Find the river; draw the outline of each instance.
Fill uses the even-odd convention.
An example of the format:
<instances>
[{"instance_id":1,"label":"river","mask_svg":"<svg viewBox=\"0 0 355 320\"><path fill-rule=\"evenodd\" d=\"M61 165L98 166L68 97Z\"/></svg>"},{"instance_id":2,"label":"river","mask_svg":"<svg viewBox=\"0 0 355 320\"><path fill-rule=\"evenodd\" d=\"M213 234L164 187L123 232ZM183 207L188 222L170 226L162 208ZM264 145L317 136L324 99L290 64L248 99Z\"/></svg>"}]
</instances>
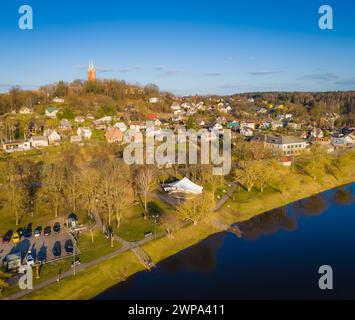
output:
<instances>
[{"instance_id":1,"label":"river","mask_svg":"<svg viewBox=\"0 0 355 320\"><path fill-rule=\"evenodd\" d=\"M232 234L225 232L213 235L197 244L182 251L160 262L155 270L140 272L98 295L95 299L355 299L355 183L322 193L263 214L238 225L244 233L241 239ZM318 272L321 265L330 265L333 270L334 290L319 290L318 281L321 276Z\"/></svg>"}]
</instances>

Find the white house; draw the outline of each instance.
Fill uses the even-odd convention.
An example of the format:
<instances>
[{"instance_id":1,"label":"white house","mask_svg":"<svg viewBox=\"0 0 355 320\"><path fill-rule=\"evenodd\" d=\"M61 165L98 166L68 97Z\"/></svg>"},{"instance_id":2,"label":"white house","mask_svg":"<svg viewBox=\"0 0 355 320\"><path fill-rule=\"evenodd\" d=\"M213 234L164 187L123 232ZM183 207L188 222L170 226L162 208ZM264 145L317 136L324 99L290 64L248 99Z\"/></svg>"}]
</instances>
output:
<instances>
[{"instance_id":1,"label":"white house","mask_svg":"<svg viewBox=\"0 0 355 320\"><path fill-rule=\"evenodd\" d=\"M73 143L81 143L82 141L82 136L78 135L79 136L71 136L70 138L70 142Z\"/></svg>"},{"instance_id":2,"label":"white house","mask_svg":"<svg viewBox=\"0 0 355 320\"><path fill-rule=\"evenodd\" d=\"M33 136L30 138L31 146L34 148L47 147L49 145L48 138L45 136Z\"/></svg>"},{"instance_id":3,"label":"white house","mask_svg":"<svg viewBox=\"0 0 355 320\"><path fill-rule=\"evenodd\" d=\"M86 127L79 127L77 130L77 135L82 137L86 139L90 139L92 135L92 130L90 128Z\"/></svg>"},{"instance_id":4,"label":"white house","mask_svg":"<svg viewBox=\"0 0 355 320\"><path fill-rule=\"evenodd\" d=\"M57 113L60 111L56 108L54 107L48 107L45 111L45 116L51 118L55 118L57 117Z\"/></svg>"},{"instance_id":5,"label":"white house","mask_svg":"<svg viewBox=\"0 0 355 320\"><path fill-rule=\"evenodd\" d=\"M74 120L76 123L84 123L85 122L85 118L82 116L76 116Z\"/></svg>"},{"instance_id":6,"label":"white house","mask_svg":"<svg viewBox=\"0 0 355 320\"><path fill-rule=\"evenodd\" d=\"M242 127L240 130L240 134L244 135L245 136L249 136L247 137L253 136L253 130L251 128L247 127Z\"/></svg>"},{"instance_id":7,"label":"white house","mask_svg":"<svg viewBox=\"0 0 355 320\"><path fill-rule=\"evenodd\" d=\"M125 132L127 129L127 127L125 123L123 122L119 122L115 124L114 127L119 129L121 132Z\"/></svg>"},{"instance_id":8,"label":"white house","mask_svg":"<svg viewBox=\"0 0 355 320\"><path fill-rule=\"evenodd\" d=\"M28 107L22 107L21 109L20 107L19 113L22 114L29 114L33 113L33 109Z\"/></svg>"},{"instance_id":9,"label":"white house","mask_svg":"<svg viewBox=\"0 0 355 320\"><path fill-rule=\"evenodd\" d=\"M57 103L64 103L65 100L63 98L55 97L52 101L52 102Z\"/></svg>"},{"instance_id":10,"label":"white house","mask_svg":"<svg viewBox=\"0 0 355 320\"><path fill-rule=\"evenodd\" d=\"M151 97L150 99L149 97L149 102L153 104L155 104L159 102L159 98L157 97Z\"/></svg>"},{"instance_id":11,"label":"white house","mask_svg":"<svg viewBox=\"0 0 355 320\"><path fill-rule=\"evenodd\" d=\"M272 131L273 130L275 130L283 128L283 123L279 121L273 121L271 124Z\"/></svg>"},{"instance_id":12,"label":"white house","mask_svg":"<svg viewBox=\"0 0 355 320\"><path fill-rule=\"evenodd\" d=\"M49 144L55 144L61 141L61 137L56 130L50 129L48 129L44 131L44 137L45 135L48 139Z\"/></svg>"},{"instance_id":13,"label":"white house","mask_svg":"<svg viewBox=\"0 0 355 320\"><path fill-rule=\"evenodd\" d=\"M3 148L6 153L10 153L18 151L26 151L31 149L31 145L30 141L11 141L9 142L4 142L3 144Z\"/></svg>"},{"instance_id":14,"label":"white house","mask_svg":"<svg viewBox=\"0 0 355 320\"><path fill-rule=\"evenodd\" d=\"M241 128L248 128L254 130L255 128L255 122L251 121L243 121L245 122L241 122L240 125Z\"/></svg>"}]
</instances>

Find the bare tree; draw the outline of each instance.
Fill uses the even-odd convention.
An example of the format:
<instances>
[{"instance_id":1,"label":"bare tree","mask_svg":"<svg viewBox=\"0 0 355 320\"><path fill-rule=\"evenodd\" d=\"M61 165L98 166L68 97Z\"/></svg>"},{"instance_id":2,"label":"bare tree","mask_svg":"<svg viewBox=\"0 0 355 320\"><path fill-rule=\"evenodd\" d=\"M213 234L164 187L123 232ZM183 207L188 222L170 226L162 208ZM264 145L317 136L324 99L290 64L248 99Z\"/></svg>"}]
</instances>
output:
<instances>
[{"instance_id":1,"label":"bare tree","mask_svg":"<svg viewBox=\"0 0 355 320\"><path fill-rule=\"evenodd\" d=\"M155 171L153 168L149 166L144 166L146 167L139 167L137 171L135 173L134 183L138 194L139 194L143 197L144 211L144 218L147 219L147 202L149 194L153 191L156 186L156 178Z\"/></svg>"},{"instance_id":2,"label":"bare tree","mask_svg":"<svg viewBox=\"0 0 355 320\"><path fill-rule=\"evenodd\" d=\"M213 197L212 193L206 191L204 195L194 197L193 199L187 200L181 205L177 208L180 214L180 217L184 220L188 219L192 221L195 226L202 220L208 217L212 213L213 201L212 197Z\"/></svg>"},{"instance_id":3,"label":"bare tree","mask_svg":"<svg viewBox=\"0 0 355 320\"><path fill-rule=\"evenodd\" d=\"M45 175L44 184L45 192L54 211L55 218L58 218L59 208L63 200L63 193L65 181L65 175L64 167L59 163L51 164L45 168Z\"/></svg>"},{"instance_id":4,"label":"bare tree","mask_svg":"<svg viewBox=\"0 0 355 320\"><path fill-rule=\"evenodd\" d=\"M8 161L5 169L2 175L3 179L2 179L6 185L6 195L8 202L15 217L15 222L16 226L19 225L20 218L24 211L24 205L25 201L26 193L21 182L20 181L17 169L17 165L12 161Z\"/></svg>"}]
</instances>

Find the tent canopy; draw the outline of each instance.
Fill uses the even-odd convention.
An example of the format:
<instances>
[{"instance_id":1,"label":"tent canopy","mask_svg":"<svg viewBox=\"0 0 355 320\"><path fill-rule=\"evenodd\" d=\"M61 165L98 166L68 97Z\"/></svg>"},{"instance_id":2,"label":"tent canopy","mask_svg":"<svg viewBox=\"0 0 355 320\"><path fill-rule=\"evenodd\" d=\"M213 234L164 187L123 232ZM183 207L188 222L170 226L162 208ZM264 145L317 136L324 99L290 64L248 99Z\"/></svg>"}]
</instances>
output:
<instances>
[{"instance_id":1,"label":"tent canopy","mask_svg":"<svg viewBox=\"0 0 355 320\"><path fill-rule=\"evenodd\" d=\"M167 191L185 192L197 194L202 194L203 188L203 187L197 185L187 178L186 177L181 180L166 184L164 189Z\"/></svg>"}]
</instances>

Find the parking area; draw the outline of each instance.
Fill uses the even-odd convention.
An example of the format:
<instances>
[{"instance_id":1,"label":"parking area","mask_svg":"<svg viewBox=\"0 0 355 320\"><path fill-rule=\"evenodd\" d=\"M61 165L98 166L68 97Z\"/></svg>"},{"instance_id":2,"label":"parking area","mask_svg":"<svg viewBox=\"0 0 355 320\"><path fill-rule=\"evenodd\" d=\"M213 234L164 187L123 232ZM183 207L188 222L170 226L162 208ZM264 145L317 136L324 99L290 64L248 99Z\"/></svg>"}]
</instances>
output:
<instances>
[{"instance_id":1,"label":"parking area","mask_svg":"<svg viewBox=\"0 0 355 320\"><path fill-rule=\"evenodd\" d=\"M22 259L24 259L30 250L32 256L35 261L44 262L49 262L72 255L73 249L74 244L71 236L68 230L63 229L58 233L51 232L51 234L46 236L42 233L39 237L35 237L33 233L32 236L28 238L21 238L21 241L17 243L13 243L11 239L9 243L0 243L0 265L2 265L4 259L8 254L12 254L21 253ZM77 250L76 248L76 253L80 253Z\"/></svg>"}]
</instances>

